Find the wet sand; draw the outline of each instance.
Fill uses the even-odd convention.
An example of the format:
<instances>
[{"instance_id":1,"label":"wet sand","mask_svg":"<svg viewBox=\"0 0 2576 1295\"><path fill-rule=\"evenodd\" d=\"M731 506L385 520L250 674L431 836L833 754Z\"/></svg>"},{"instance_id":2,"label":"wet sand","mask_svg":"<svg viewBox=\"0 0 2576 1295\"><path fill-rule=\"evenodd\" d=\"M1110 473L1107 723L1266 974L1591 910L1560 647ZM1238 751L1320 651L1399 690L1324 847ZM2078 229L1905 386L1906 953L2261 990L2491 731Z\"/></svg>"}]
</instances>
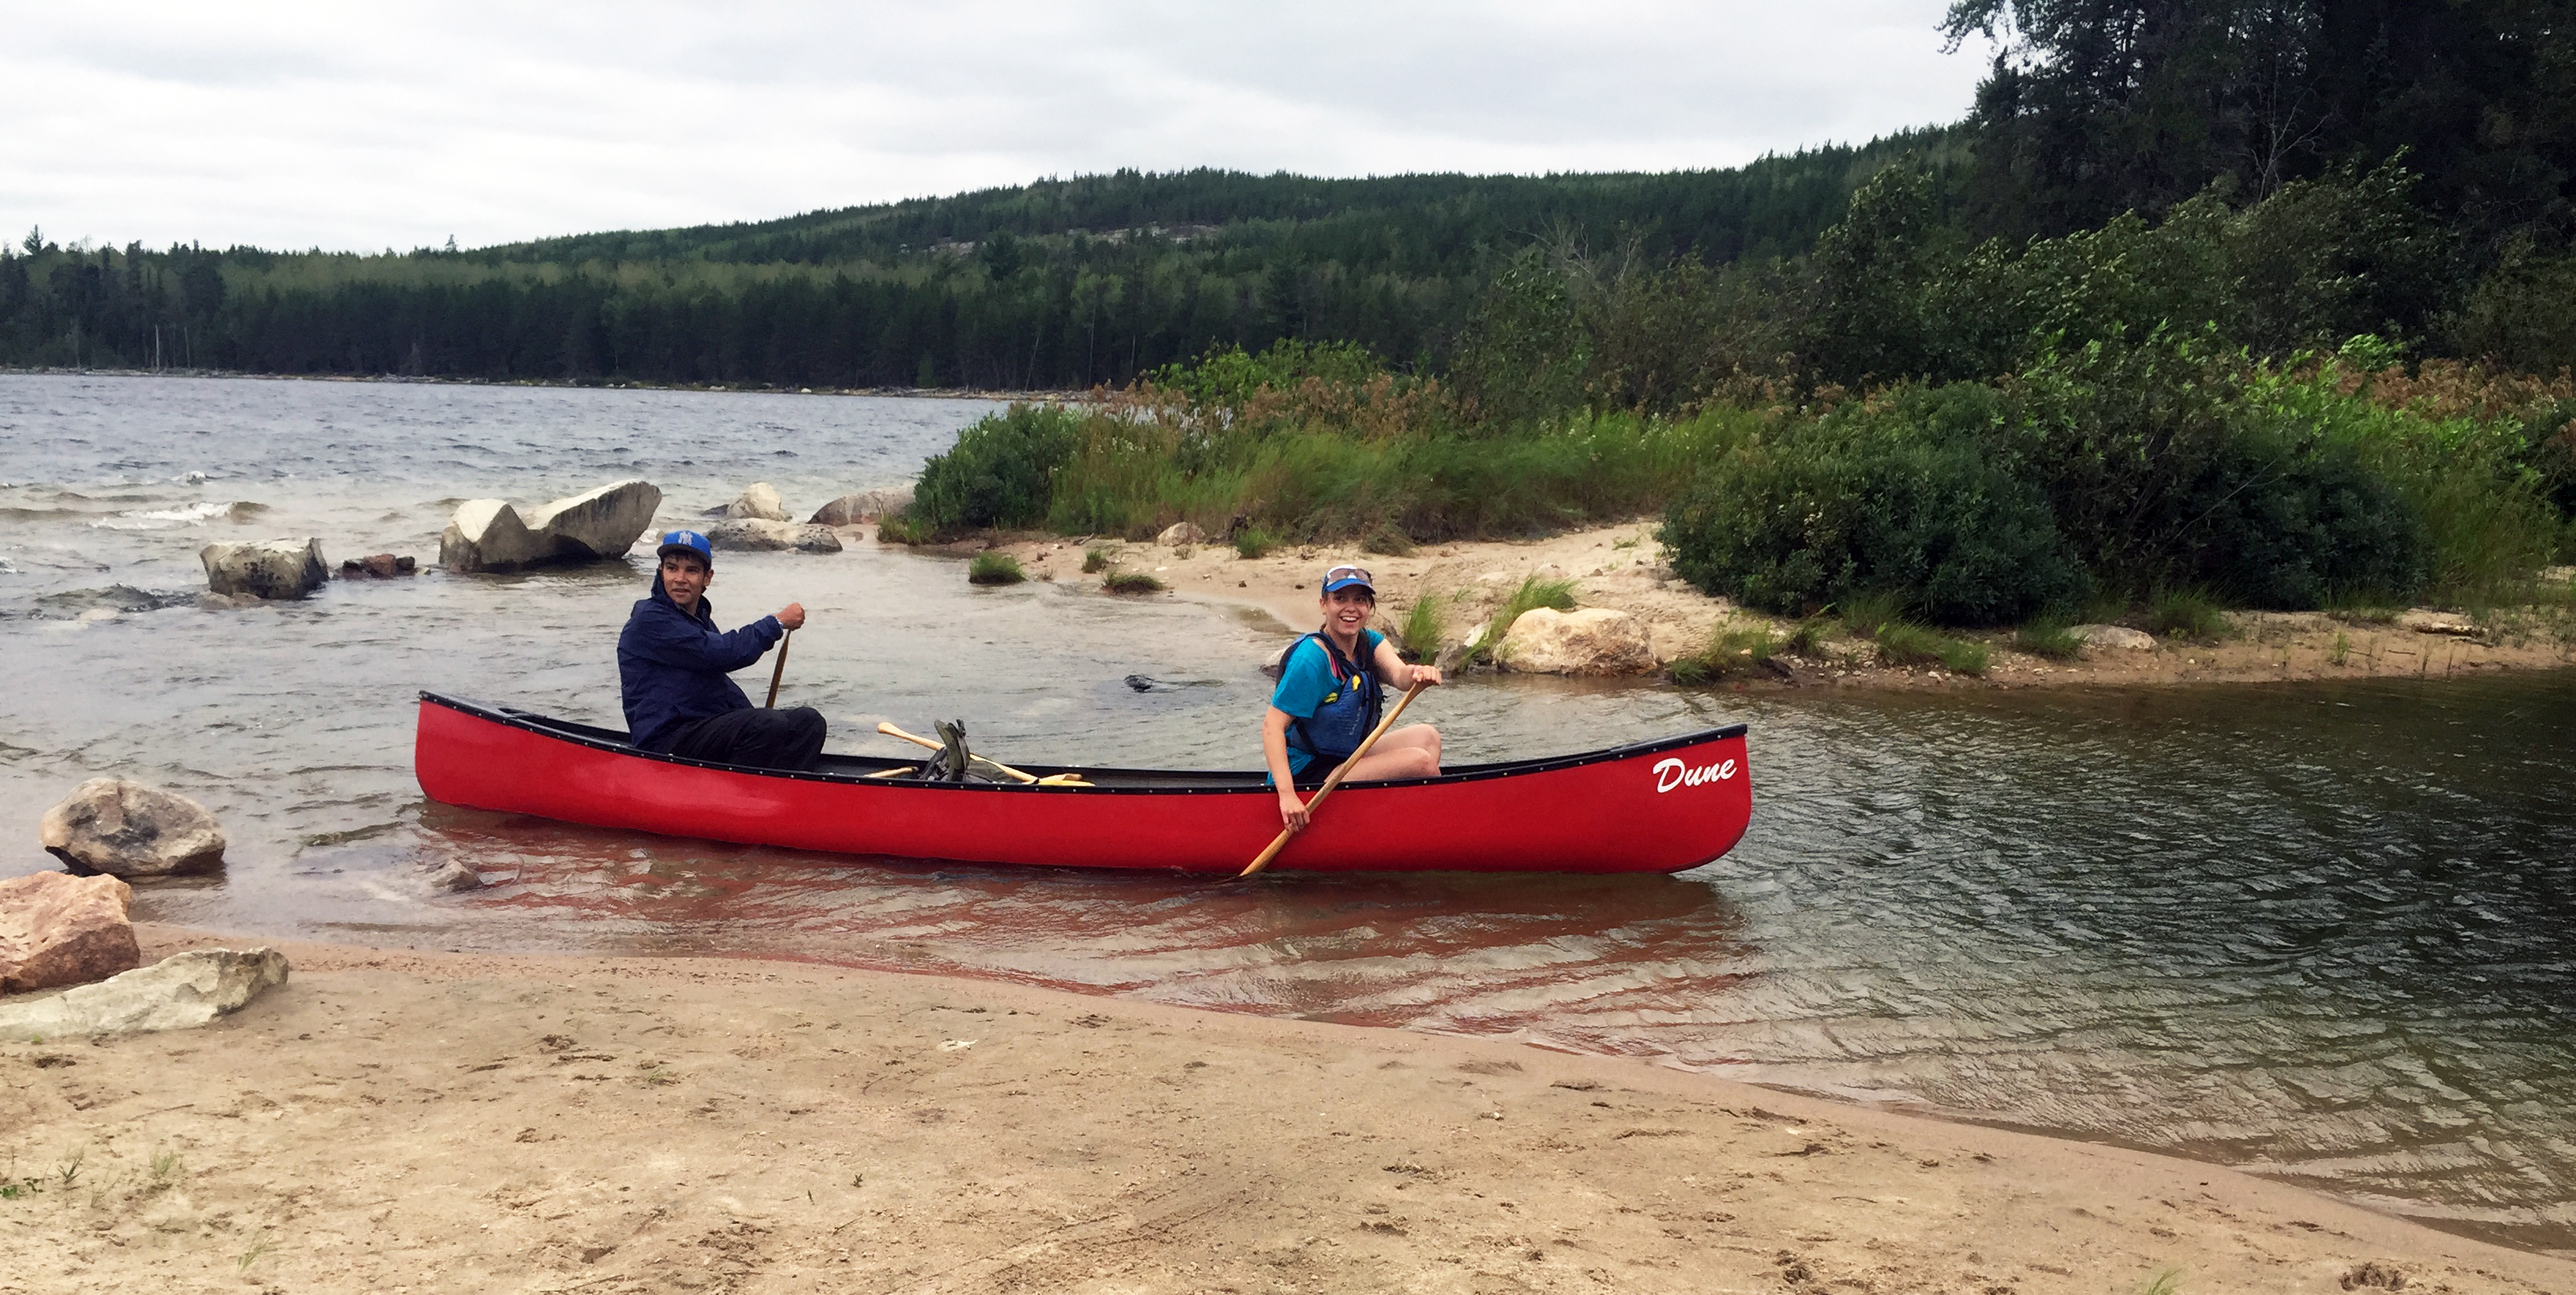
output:
<instances>
[{"instance_id":1,"label":"wet sand","mask_svg":"<svg viewBox=\"0 0 2576 1295\"><path fill-rule=\"evenodd\" d=\"M12 1238L0 1255L0 1291L176 1290L863 1291L1860 1291L2092 1292L2146 1289L2170 1272L2181 1291L2576 1290L2576 1263L2451 1236L2224 1169L2149 1154L1831 1104L1617 1059L1562 1056L1517 1044L1208 1013L1008 985L742 960L473 956L290 944L291 983L201 1032L0 1047ZM219 941L197 932L148 928L146 957Z\"/></svg>"},{"instance_id":2,"label":"wet sand","mask_svg":"<svg viewBox=\"0 0 2576 1295\"><path fill-rule=\"evenodd\" d=\"M1393 633L1418 599L1441 597L1448 643L1463 641L1528 576L1573 580L1577 605L1626 610L1644 622L1659 664L1702 651L1719 627L1766 626L1786 640L1792 624L1704 594L1675 577L1655 536L1658 519L1647 518L1530 541L1484 541L1425 546L1408 556L1370 555L1328 546L1290 546L1247 560L1223 543L1178 548L1129 542L1105 544L1120 569L1155 575L1180 596L1251 604L1302 630L1319 621L1313 584L1327 565L1349 561L1368 568L1378 581L1381 629ZM2233 612L2233 636L2216 642L2161 639L2152 650L2089 647L2075 660L2056 660L2011 649L2009 632L1971 635L1993 646L1991 663L1984 676L1963 676L1939 667L1882 667L1866 643L1837 635L1812 657L1779 657L1783 670L1751 670L1726 681L1735 688L1842 687L2009 687L2351 679L2385 676L2448 677L2493 670L2562 668L2576 663L2576 619L2565 607L2506 610L2483 619L2475 636L2420 633L2391 624L2312 613ZM1098 582L1080 571L1086 551L1104 542L1019 537L998 544L1036 578Z\"/></svg>"}]
</instances>

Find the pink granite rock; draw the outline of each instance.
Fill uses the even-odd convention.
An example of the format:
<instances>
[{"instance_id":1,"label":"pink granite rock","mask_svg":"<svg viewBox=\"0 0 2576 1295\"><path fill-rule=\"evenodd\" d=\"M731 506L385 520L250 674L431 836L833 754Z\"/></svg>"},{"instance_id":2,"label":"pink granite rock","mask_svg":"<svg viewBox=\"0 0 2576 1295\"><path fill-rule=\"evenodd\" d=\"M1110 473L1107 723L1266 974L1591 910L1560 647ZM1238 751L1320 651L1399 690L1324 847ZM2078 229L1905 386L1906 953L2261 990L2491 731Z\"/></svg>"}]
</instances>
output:
<instances>
[{"instance_id":1,"label":"pink granite rock","mask_svg":"<svg viewBox=\"0 0 2576 1295\"><path fill-rule=\"evenodd\" d=\"M66 873L50 872L0 881L0 992L17 992L89 983L140 966L139 948L127 914L132 890L114 876L77 877Z\"/></svg>"}]
</instances>

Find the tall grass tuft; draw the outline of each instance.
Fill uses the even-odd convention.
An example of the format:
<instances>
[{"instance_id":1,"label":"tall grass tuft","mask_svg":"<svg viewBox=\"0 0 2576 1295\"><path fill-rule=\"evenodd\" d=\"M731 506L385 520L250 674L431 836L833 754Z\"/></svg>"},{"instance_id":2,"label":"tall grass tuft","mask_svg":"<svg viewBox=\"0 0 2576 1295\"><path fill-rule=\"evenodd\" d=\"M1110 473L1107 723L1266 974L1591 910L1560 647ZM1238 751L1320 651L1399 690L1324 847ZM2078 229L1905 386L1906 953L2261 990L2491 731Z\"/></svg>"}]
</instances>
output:
<instances>
[{"instance_id":1,"label":"tall grass tuft","mask_svg":"<svg viewBox=\"0 0 2576 1295\"><path fill-rule=\"evenodd\" d=\"M1009 585L1026 581L1026 574L1014 556L997 551L978 553L970 562L968 572L969 583L977 585Z\"/></svg>"},{"instance_id":2,"label":"tall grass tuft","mask_svg":"<svg viewBox=\"0 0 2576 1295\"><path fill-rule=\"evenodd\" d=\"M2186 589L2159 592L2151 601L2146 618L2149 631L2160 636L2213 643L2231 634L2231 625L2219 604L2203 590Z\"/></svg>"},{"instance_id":3,"label":"tall grass tuft","mask_svg":"<svg viewBox=\"0 0 2576 1295\"><path fill-rule=\"evenodd\" d=\"M2052 617L2041 617L2025 623L2015 633L2012 644L2015 649L2034 655L2057 661L2073 660L2082 654L2083 642L2063 620Z\"/></svg>"},{"instance_id":4,"label":"tall grass tuft","mask_svg":"<svg viewBox=\"0 0 2576 1295\"><path fill-rule=\"evenodd\" d=\"M1432 660L1437 656L1446 632L1445 618L1437 597L1426 593L1417 599L1408 612L1400 632L1401 649L1408 659L1419 662Z\"/></svg>"},{"instance_id":5,"label":"tall grass tuft","mask_svg":"<svg viewBox=\"0 0 2576 1295\"><path fill-rule=\"evenodd\" d=\"M1761 625L1743 626L1722 623L1712 634L1710 642L1698 653L1676 659L1670 668L1674 682L1686 685L1714 682L1732 675L1756 670L1771 659L1778 647L1769 628Z\"/></svg>"},{"instance_id":6,"label":"tall grass tuft","mask_svg":"<svg viewBox=\"0 0 2576 1295\"><path fill-rule=\"evenodd\" d=\"M1142 594L1163 591L1166 584L1148 573L1113 571L1104 578L1103 587L1107 592L1125 595Z\"/></svg>"},{"instance_id":7,"label":"tall grass tuft","mask_svg":"<svg viewBox=\"0 0 2576 1295\"><path fill-rule=\"evenodd\" d=\"M1469 649L1461 666L1489 662L1496 658L1501 643L1515 620L1528 611L1543 607L1558 611L1574 610L1573 581L1544 579L1533 573L1523 581L1493 614L1481 639Z\"/></svg>"},{"instance_id":8,"label":"tall grass tuft","mask_svg":"<svg viewBox=\"0 0 2576 1295\"><path fill-rule=\"evenodd\" d=\"M1257 526L1246 526L1237 531L1231 542L1239 556L1244 559L1256 559L1262 557L1278 543L1269 532Z\"/></svg>"}]
</instances>

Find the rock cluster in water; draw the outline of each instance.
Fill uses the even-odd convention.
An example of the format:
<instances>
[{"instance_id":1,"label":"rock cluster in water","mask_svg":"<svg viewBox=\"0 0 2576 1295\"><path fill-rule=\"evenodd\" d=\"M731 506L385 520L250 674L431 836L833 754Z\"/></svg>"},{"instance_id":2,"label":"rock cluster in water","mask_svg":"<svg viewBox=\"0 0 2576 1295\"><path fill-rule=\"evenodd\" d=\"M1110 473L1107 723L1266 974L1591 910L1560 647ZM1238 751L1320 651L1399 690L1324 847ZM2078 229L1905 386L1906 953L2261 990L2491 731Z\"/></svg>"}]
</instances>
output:
<instances>
[{"instance_id":1,"label":"rock cluster in water","mask_svg":"<svg viewBox=\"0 0 2576 1295\"><path fill-rule=\"evenodd\" d=\"M318 540L275 539L250 543L219 543L206 545L199 553L213 594L276 600L299 600L328 581L330 570Z\"/></svg>"},{"instance_id":2,"label":"rock cluster in water","mask_svg":"<svg viewBox=\"0 0 2576 1295\"><path fill-rule=\"evenodd\" d=\"M0 881L0 994L89 983L139 966L140 951L128 915L132 889L113 876L80 877L58 872L47 872Z\"/></svg>"},{"instance_id":3,"label":"rock cluster in water","mask_svg":"<svg viewBox=\"0 0 2576 1295\"><path fill-rule=\"evenodd\" d=\"M658 488L645 481L633 480L599 487L580 495L554 501L523 517L506 500L471 500L459 506L441 538L440 563L453 572L510 571L529 567L622 558L651 525L662 496Z\"/></svg>"},{"instance_id":4,"label":"rock cluster in water","mask_svg":"<svg viewBox=\"0 0 2576 1295\"><path fill-rule=\"evenodd\" d=\"M844 545L830 526L759 519L738 519L714 523L706 532L710 544L716 549L742 551L792 551L810 553L842 552Z\"/></svg>"},{"instance_id":5,"label":"rock cluster in water","mask_svg":"<svg viewBox=\"0 0 2576 1295\"><path fill-rule=\"evenodd\" d=\"M413 557L381 553L365 557L344 560L340 567L340 578L345 579L389 579L416 574L417 562Z\"/></svg>"},{"instance_id":6,"label":"rock cluster in water","mask_svg":"<svg viewBox=\"0 0 2576 1295\"><path fill-rule=\"evenodd\" d=\"M785 522L792 520L777 490L768 482L756 482L744 490L740 496L723 510L723 516L728 519Z\"/></svg>"},{"instance_id":7,"label":"rock cluster in water","mask_svg":"<svg viewBox=\"0 0 2576 1295\"><path fill-rule=\"evenodd\" d=\"M122 877L179 875L213 870L222 864L226 840L214 816L194 800L140 783L114 778L95 778L82 783L71 795L48 810L40 825L41 845L79 875L102 873Z\"/></svg>"}]
</instances>

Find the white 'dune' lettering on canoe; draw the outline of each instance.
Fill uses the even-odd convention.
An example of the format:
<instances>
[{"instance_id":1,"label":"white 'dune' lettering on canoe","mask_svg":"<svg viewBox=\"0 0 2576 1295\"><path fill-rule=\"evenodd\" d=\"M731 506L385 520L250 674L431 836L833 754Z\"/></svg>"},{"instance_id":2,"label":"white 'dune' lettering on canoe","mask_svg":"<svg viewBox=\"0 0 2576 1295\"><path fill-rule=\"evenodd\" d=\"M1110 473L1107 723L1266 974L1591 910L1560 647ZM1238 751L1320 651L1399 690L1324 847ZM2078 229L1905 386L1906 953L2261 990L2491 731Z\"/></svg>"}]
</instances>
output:
<instances>
[{"instance_id":1,"label":"white 'dune' lettering on canoe","mask_svg":"<svg viewBox=\"0 0 2576 1295\"><path fill-rule=\"evenodd\" d=\"M1733 778L1737 772L1737 762L1731 758L1698 768L1688 768L1679 758L1665 758L1652 767L1656 778L1656 790L1660 793L1668 792L1679 786L1697 787L1704 784Z\"/></svg>"}]
</instances>

